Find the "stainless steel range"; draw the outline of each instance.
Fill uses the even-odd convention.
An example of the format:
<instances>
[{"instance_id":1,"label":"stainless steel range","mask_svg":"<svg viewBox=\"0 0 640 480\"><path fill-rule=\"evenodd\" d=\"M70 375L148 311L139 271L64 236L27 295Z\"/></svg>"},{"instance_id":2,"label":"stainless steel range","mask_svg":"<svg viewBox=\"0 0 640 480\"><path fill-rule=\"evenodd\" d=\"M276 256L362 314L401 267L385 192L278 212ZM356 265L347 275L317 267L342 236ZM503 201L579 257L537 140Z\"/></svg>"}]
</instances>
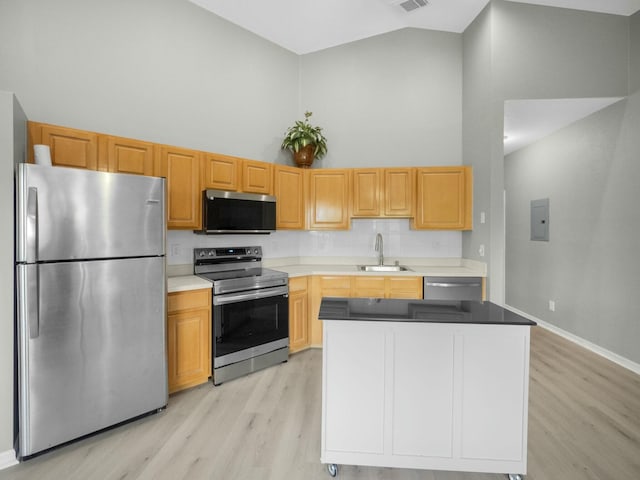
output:
<instances>
[{"instance_id":1,"label":"stainless steel range","mask_svg":"<svg viewBox=\"0 0 640 480\"><path fill-rule=\"evenodd\" d=\"M213 383L216 385L263 368L287 361L289 350L288 327L288 275L284 273L262 267L262 247L194 248L194 274L213 282L212 311Z\"/></svg>"}]
</instances>

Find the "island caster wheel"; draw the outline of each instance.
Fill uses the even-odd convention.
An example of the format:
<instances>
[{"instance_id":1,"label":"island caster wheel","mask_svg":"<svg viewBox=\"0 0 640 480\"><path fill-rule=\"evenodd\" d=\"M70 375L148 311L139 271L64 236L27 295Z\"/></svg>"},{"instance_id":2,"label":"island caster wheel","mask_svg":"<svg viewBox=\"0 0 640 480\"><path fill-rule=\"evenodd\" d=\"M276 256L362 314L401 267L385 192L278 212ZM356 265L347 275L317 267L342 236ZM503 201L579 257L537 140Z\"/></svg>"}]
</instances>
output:
<instances>
[{"instance_id":1,"label":"island caster wheel","mask_svg":"<svg viewBox=\"0 0 640 480\"><path fill-rule=\"evenodd\" d=\"M524 480L524 478L522 475L518 474L507 474L508 480Z\"/></svg>"},{"instance_id":2,"label":"island caster wheel","mask_svg":"<svg viewBox=\"0 0 640 480\"><path fill-rule=\"evenodd\" d=\"M331 477L336 477L338 473L338 466L335 464L327 464L327 468L328 472Z\"/></svg>"}]
</instances>

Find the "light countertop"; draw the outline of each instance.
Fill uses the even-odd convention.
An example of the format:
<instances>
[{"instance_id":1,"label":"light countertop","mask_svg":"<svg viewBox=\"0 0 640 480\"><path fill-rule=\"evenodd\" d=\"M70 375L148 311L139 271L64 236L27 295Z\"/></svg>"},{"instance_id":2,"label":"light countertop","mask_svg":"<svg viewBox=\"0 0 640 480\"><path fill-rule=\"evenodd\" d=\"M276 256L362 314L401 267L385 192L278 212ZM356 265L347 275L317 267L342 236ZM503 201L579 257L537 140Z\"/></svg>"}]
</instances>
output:
<instances>
[{"instance_id":1,"label":"light countertop","mask_svg":"<svg viewBox=\"0 0 640 480\"><path fill-rule=\"evenodd\" d=\"M410 271L394 272L364 272L357 269L357 265L377 263L369 258L315 257L296 257L284 259L263 259L263 266L287 273L291 277L314 275L347 275L370 276L448 276L459 277L486 276L486 263L457 258L438 258L434 259L422 258L414 258L398 259L399 263L411 269ZM204 288L212 288L212 283L197 276L188 274L194 267L185 265L186 266L169 266L168 293L174 292L192 290ZM385 260L385 265L393 265L396 259L390 258Z\"/></svg>"}]
</instances>

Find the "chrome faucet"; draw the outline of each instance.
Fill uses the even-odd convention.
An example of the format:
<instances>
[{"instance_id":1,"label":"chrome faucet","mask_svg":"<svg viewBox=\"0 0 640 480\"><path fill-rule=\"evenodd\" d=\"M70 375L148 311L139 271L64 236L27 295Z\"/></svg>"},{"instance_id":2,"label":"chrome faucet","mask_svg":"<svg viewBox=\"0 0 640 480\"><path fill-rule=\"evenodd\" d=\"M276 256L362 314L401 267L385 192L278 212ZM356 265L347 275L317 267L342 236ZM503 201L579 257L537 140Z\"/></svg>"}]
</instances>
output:
<instances>
[{"instance_id":1,"label":"chrome faucet","mask_svg":"<svg viewBox=\"0 0 640 480\"><path fill-rule=\"evenodd\" d=\"M375 245L375 249L378 253L378 265L383 265L384 260L383 249L383 238L381 234L377 232Z\"/></svg>"}]
</instances>

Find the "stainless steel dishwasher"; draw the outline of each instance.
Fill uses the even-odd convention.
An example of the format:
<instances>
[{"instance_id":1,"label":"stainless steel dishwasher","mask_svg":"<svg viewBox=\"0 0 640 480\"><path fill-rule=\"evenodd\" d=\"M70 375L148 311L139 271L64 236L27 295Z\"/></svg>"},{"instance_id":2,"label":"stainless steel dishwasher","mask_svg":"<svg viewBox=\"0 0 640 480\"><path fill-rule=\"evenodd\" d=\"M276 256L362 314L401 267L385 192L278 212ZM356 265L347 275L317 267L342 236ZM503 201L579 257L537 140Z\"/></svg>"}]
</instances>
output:
<instances>
[{"instance_id":1,"label":"stainless steel dishwasher","mask_svg":"<svg viewBox=\"0 0 640 480\"><path fill-rule=\"evenodd\" d=\"M435 300L475 300L479 301L483 300L482 295L482 277L441 277L429 276L424 278L424 286L423 293L424 299Z\"/></svg>"}]
</instances>

